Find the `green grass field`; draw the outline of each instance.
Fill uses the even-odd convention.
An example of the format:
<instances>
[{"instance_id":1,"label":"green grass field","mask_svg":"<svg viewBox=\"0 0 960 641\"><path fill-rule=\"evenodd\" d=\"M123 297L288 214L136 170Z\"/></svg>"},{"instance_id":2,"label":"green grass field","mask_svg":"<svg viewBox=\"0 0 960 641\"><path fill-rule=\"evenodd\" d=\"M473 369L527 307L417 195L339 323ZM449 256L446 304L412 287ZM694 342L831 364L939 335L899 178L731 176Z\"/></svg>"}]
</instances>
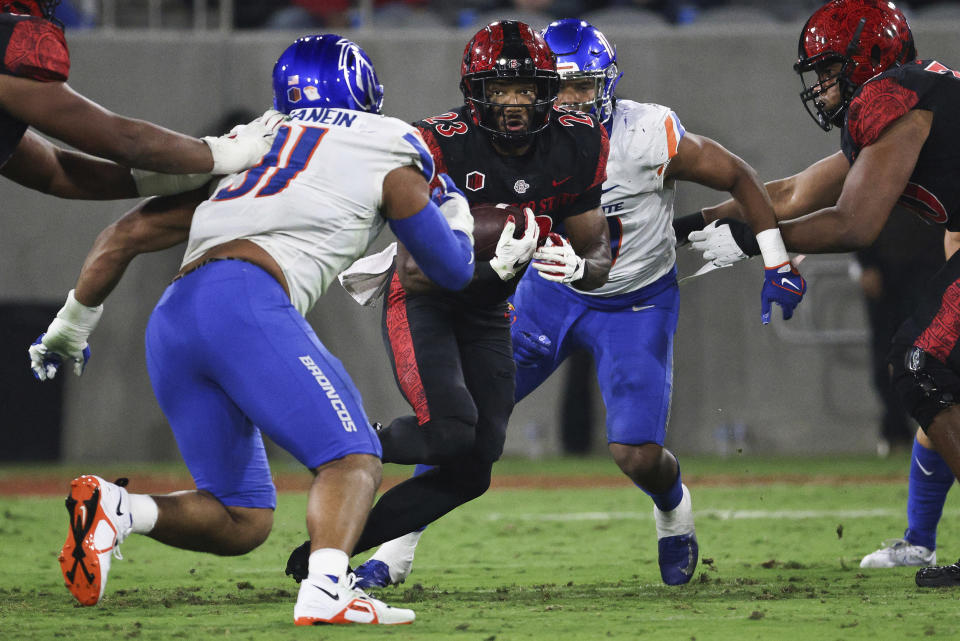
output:
<instances>
[{"instance_id":1,"label":"green grass field","mask_svg":"<svg viewBox=\"0 0 960 641\"><path fill-rule=\"evenodd\" d=\"M0 639L251 639L335 639L381 637L398 640L445 639L486 641L594 639L773 640L960 638L960 623L954 615L960 590L918 590L911 569L861 571L859 558L905 528L907 454L882 461L866 458L806 459L687 459L683 468L693 494L702 559L693 581L685 587L662 586L656 563L656 542L649 499L625 483L614 487L569 487L594 481L609 486L618 473L607 460L508 461L497 465L497 476L534 475L559 489L497 489L440 520L423 537L412 577L404 585L379 592L384 600L416 609L418 620L411 626L294 628L291 615L297 588L282 572L289 550L303 540L304 494L299 492L281 493L274 532L262 547L246 557L222 558L174 550L136 535L122 545L124 560L114 562L104 600L94 608L79 608L64 587L55 558L67 532L62 497L0 497L0 534L4 555L0 599ZM940 561L949 562L960 556L959 498L951 496L940 529ZM0 468L0 490L14 476L62 477L64 489L77 470L60 466L49 468ZM126 469L134 491L137 471Z\"/></svg>"}]
</instances>

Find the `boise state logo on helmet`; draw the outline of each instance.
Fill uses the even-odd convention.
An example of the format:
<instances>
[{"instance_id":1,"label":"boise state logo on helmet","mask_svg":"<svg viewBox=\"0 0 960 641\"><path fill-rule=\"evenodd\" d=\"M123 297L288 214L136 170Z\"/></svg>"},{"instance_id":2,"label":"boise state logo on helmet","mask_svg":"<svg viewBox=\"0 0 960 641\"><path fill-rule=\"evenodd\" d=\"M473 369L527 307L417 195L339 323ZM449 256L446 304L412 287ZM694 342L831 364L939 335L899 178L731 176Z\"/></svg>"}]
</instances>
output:
<instances>
[{"instance_id":1,"label":"boise state logo on helmet","mask_svg":"<svg viewBox=\"0 0 960 641\"><path fill-rule=\"evenodd\" d=\"M618 70L616 62L616 49L599 30L588 22L576 19L563 19L550 24L543 32L544 39L557 58L557 69L561 80L593 79L596 97L592 103L585 103L571 106L579 110L594 114L602 124L607 122L612 114L614 106L614 90L623 73Z\"/></svg>"},{"instance_id":2,"label":"boise state logo on helmet","mask_svg":"<svg viewBox=\"0 0 960 641\"><path fill-rule=\"evenodd\" d=\"M904 15L893 3L886 0L832 0L813 13L802 30L798 46L798 60L794 67L804 87L801 98L808 112L826 132L833 126L842 126L847 108L854 92L870 78L891 68L915 60L916 54L913 37ZM842 100L836 107L828 109L818 97L838 82ZM818 76L810 83L803 79L804 73L822 74L830 65L841 64L839 73L821 82Z\"/></svg>"},{"instance_id":3,"label":"boise state logo on helmet","mask_svg":"<svg viewBox=\"0 0 960 641\"><path fill-rule=\"evenodd\" d=\"M489 132L500 142L524 142L532 135L546 128L549 121L549 113L556 101L559 85L555 57L541 35L522 22L509 20L492 23L478 31L465 47L461 68L460 88L475 124ZM502 132L493 124L495 112L503 106L488 100L485 85L486 81L495 79L514 79L532 81L536 88L536 99L528 108L531 116L529 128L523 133Z\"/></svg>"},{"instance_id":4,"label":"boise state logo on helmet","mask_svg":"<svg viewBox=\"0 0 960 641\"><path fill-rule=\"evenodd\" d=\"M319 107L342 108L380 114L383 98L383 87L379 82L372 63L367 55L359 45L336 34L324 34L300 38L288 47L277 60L273 72L274 108L283 113L289 113L295 109Z\"/></svg>"}]
</instances>

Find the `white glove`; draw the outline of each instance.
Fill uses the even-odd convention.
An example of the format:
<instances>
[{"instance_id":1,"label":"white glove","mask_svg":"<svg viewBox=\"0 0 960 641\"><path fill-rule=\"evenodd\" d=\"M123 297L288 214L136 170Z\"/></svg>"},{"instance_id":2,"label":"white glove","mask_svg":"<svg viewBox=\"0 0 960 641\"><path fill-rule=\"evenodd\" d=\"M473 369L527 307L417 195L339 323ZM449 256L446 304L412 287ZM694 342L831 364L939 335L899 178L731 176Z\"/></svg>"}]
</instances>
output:
<instances>
[{"instance_id":1,"label":"white glove","mask_svg":"<svg viewBox=\"0 0 960 641\"><path fill-rule=\"evenodd\" d=\"M511 280L523 266L530 261L534 254L539 236L539 228L531 208L524 208L525 224L523 236L519 239L514 238L515 223L512 216L508 217L498 241L494 256L490 261L490 265L502 281Z\"/></svg>"},{"instance_id":2,"label":"white glove","mask_svg":"<svg viewBox=\"0 0 960 641\"><path fill-rule=\"evenodd\" d=\"M289 117L271 109L258 118L246 124L235 127L230 133L217 137L208 136L201 139L210 147L214 162L214 166L211 173L215 175L226 175L246 170L259 162L263 155L269 151L279 125Z\"/></svg>"},{"instance_id":3,"label":"white glove","mask_svg":"<svg viewBox=\"0 0 960 641\"><path fill-rule=\"evenodd\" d=\"M585 271L585 260L576 254L568 239L555 233L551 233L548 237L547 242L534 253L532 266L536 269L541 277L555 282L568 283L581 279Z\"/></svg>"},{"instance_id":4,"label":"white glove","mask_svg":"<svg viewBox=\"0 0 960 641\"><path fill-rule=\"evenodd\" d=\"M464 195L456 186L452 179L446 173L440 173L439 176L442 186L435 188L430 197L438 207L452 230L464 233L469 238L471 246L473 243L473 236L474 220L471 214L469 204Z\"/></svg>"},{"instance_id":5,"label":"white glove","mask_svg":"<svg viewBox=\"0 0 960 641\"><path fill-rule=\"evenodd\" d=\"M211 179L212 174L166 174L147 170L131 169L131 173L139 196L161 196L182 193L190 191L203 185Z\"/></svg>"},{"instance_id":6,"label":"white glove","mask_svg":"<svg viewBox=\"0 0 960 641\"><path fill-rule=\"evenodd\" d=\"M48 328L28 349L35 378L42 381L53 379L64 359L72 362L75 375L80 376L90 355L87 339L97 324L103 311L102 305L93 308L82 305L74 298L74 290L69 291L66 302Z\"/></svg>"},{"instance_id":7,"label":"white glove","mask_svg":"<svg viewBox=\"0 0 960 641\"><path fill-rule=\"evenodd\" d=\"M691 249L702 252L704 260L711 262L718 267L724 267L749 258L747 254L743 252L735 240L728 224L718 225L718 221L713 221L702 230L691 232L688 237L691 242Z\"/></svg>"}]
</instances>

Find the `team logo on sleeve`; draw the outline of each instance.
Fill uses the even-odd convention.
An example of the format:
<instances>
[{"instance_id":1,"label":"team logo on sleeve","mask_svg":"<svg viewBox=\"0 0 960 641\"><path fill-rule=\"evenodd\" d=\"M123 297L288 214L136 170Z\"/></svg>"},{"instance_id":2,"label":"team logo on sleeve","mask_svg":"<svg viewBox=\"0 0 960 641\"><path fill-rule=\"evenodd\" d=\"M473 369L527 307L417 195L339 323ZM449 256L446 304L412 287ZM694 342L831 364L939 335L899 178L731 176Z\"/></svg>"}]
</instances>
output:
<instances>
[{"instance_id":1,"label":"team logo on sleeve","mask_svg":"<svg viewBox=\"0 0 960 641\"><path fill-rule=\"evenodd\" d=\"M529 189L530 185L524 179L520 179L515 182L513 187L515 192L518 194L523 194Z\"/></svg>"},{"instance_id":2,"label":"team logo on sleeve","mask_svg":"<svg viewBox=\"0 0 960 641\"><path fill-rule=\"evenodd\" d=\"M484 187L485 183L485 174L478 171L472 171L466 175L466 188L471 191L478 191Z\"/></svg>"}]
</instances>

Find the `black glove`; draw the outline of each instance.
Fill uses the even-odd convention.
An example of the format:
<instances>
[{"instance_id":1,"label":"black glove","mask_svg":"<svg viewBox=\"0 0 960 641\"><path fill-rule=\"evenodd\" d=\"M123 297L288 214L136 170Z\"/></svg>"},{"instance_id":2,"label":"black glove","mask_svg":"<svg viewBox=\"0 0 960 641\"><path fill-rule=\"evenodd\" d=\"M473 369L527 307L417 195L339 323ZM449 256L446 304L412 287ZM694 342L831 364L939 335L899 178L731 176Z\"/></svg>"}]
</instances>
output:
<instances>
[{"instance_id":1,"label":"black glove","mask_svg":"<svg viewBox=\"0 0 960 641\"><path fill-rule=\"evenodd\" d=\"M307 540L291 552L286 565L285 574L293 577L298 584L308 576L308 572L310 549L310 540Z\"/></svg>"},{"instance_id":2,"label":"black glove","mask_svg":"<svg viewBox=\"0 0 960 641\"><path fill-rule=\"evenodd\" d=\"M732 218L722 218L717 223L718 226L726 224L729 225L731 234L734 240L742 251L749 256L753 257L761 254L761 250L754 234L749 225L742 221Z\"/></svg>"},{"instance_id":3,"label":"black glove","mask_svg":"<svg viewBox=\"0 0 960 641\"><path fill-rule=\"evenodd\" d=\"M688 236L690 232L702 230L706 224L701 210L695 213L675 218L672 221L673 228L676 236L676 246L682 246L688 243Z\"/></svg>"}]
</instances>

